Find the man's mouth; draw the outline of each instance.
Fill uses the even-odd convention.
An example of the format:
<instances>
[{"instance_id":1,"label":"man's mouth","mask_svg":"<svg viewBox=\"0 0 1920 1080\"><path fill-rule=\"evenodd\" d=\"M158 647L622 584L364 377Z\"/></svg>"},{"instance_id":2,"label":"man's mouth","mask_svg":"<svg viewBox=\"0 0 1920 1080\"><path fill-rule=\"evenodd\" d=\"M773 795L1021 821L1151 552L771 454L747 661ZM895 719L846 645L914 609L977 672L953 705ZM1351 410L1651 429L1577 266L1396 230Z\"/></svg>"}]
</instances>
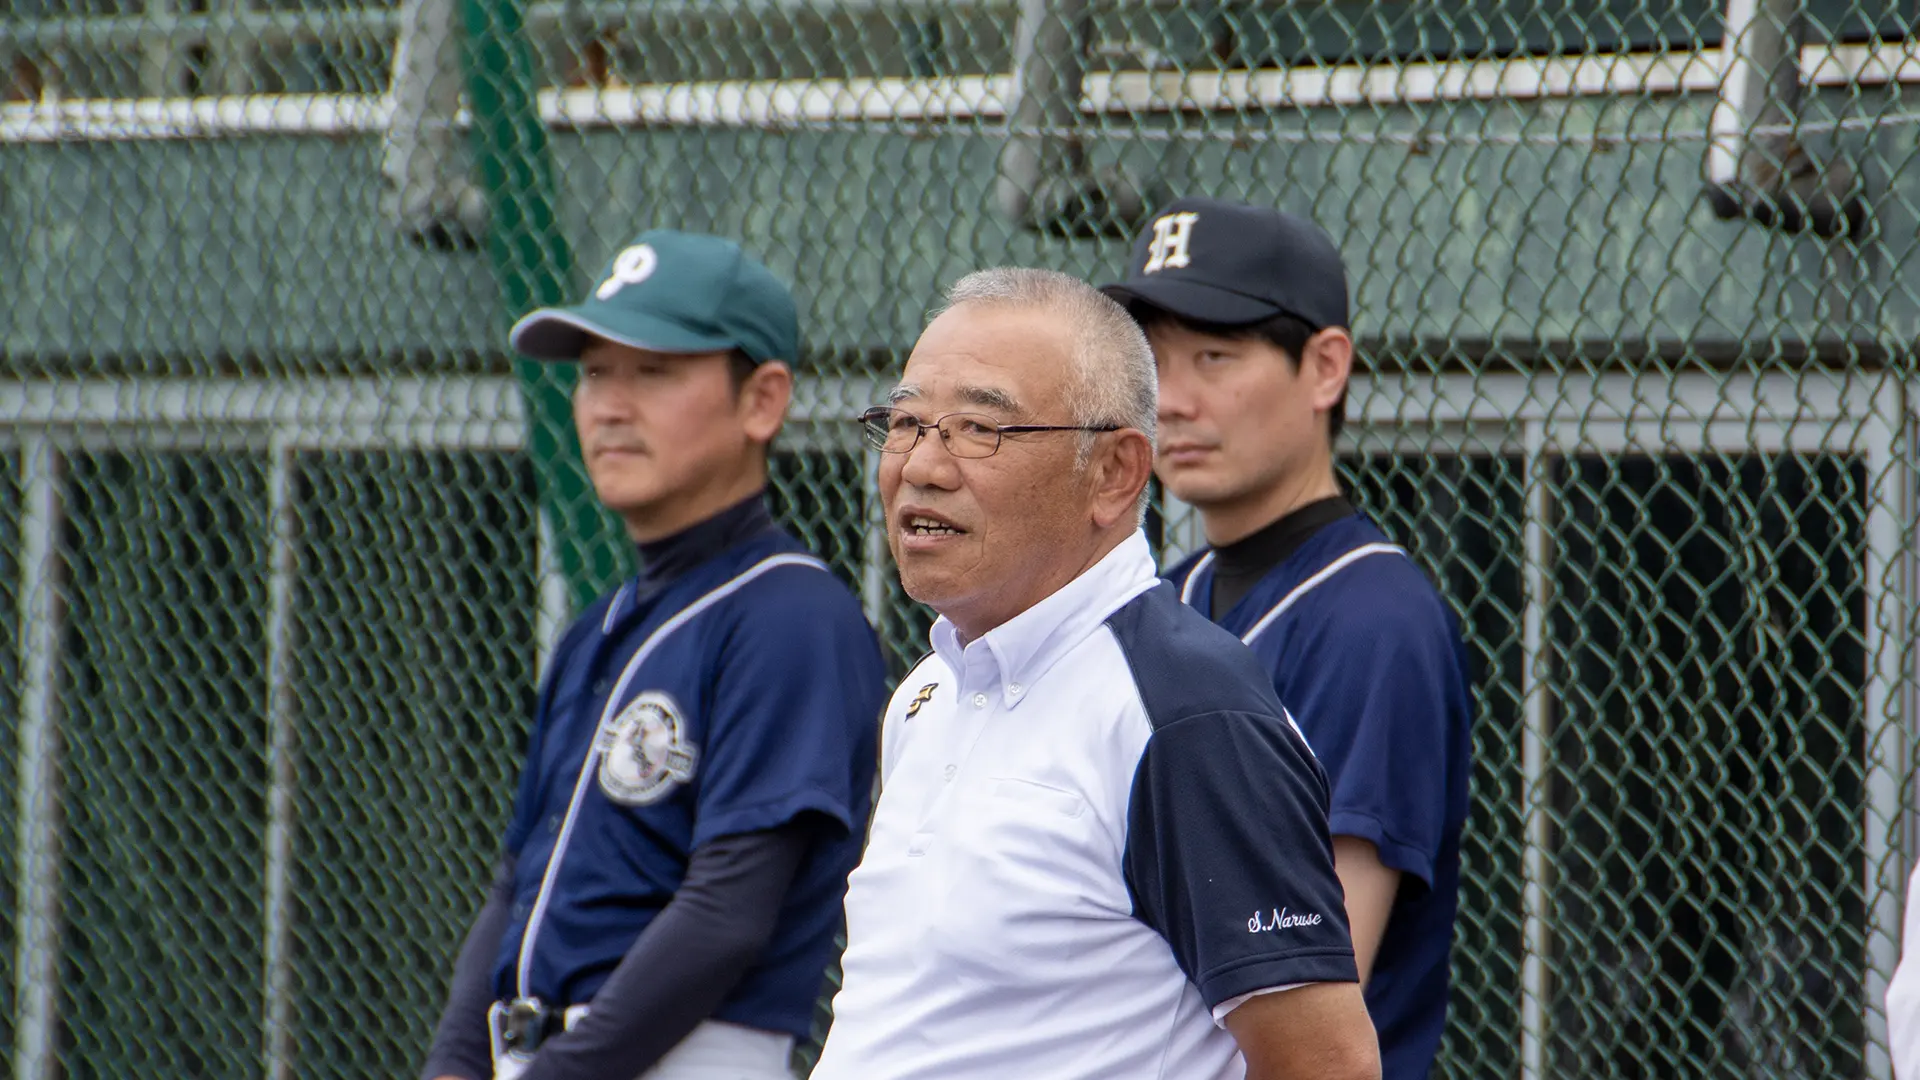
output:
<instances>
[{"instance_id":1,"label":"man's mouth","mask_svg":"<svg viewBox=\"0 0 1920 1080\"><path fill-rule=\"evenodd\" d=\"M908 534L916 536L940 536L959 535L966 532L951 523L925 515L909 515L904 521L904 529Z\"/></svg>"},{"instance_id":2,"label":"man's mouth","mask_svg":"<svg viewBox=\"0 0 1920 1080\"><path fill-rule=\"evenodd\" d=\"M1193 460L1202 457L1211 452L1214 448L1206 444L1193 442L1180 442L1169 444L1164 444L1159 448L1158 457L1163 460L1180 461Z\"/></svg>"}]
</instances>

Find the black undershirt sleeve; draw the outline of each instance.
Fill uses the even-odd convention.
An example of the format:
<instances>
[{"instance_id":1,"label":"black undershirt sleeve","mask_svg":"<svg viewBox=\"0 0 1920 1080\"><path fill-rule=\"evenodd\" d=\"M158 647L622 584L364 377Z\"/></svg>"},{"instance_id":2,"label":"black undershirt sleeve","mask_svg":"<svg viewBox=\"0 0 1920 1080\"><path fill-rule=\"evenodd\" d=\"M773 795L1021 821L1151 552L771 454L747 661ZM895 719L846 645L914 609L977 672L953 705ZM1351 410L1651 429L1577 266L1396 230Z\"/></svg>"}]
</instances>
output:
<instances>
[{"instance_id":1,"label":"black undershirt sleeve","mask_svg":"<svg viewBox=\"0 0 1920 1080\"><path fill-rule=\"evenodd\" d=\"M650 1068L719 1008L729 993L758 960L772 938L791 882L818 832L830 824L826 818L810 813L774 829L719 838L693 851L685 879L670 903L653 919L593 999L590 1011L573 1030L549 1039L537 1053L522 1080L632 1080Z\"/></svg>"}]
</instances>

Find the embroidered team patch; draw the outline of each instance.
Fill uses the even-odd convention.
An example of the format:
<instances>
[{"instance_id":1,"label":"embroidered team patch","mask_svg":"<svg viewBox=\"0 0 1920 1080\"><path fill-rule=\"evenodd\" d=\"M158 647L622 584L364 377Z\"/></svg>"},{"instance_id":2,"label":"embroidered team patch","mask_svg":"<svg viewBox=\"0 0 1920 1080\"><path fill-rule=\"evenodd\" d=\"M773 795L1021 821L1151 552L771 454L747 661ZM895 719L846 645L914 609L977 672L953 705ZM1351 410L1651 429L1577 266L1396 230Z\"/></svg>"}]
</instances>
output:
<instances>
[{"instance_id":1,"label":"embroidered team patch","mask_svg":"<svg viewBox=\"0 0 1920 1080\"><path fill-rule=\"evenodd\" d=\"M633 698L599 734L597 741L600 752L599 783L607 798L626 806L654 804L694 776L699 750L687 740L682 712L670 696L660 691L646 691Z\"/></svg>"},{"instance_id":2,"label":"embroidered team patch","mask_svg":"<svg viewBox=\"0 0 1920 1080\"><path fill-rule=\"evenodd\" d=\"M902 720L911 720L925 703L930 700L938 685L938 682L927 684L919 689L909 705Z\"/></svg>"}]
</instances>

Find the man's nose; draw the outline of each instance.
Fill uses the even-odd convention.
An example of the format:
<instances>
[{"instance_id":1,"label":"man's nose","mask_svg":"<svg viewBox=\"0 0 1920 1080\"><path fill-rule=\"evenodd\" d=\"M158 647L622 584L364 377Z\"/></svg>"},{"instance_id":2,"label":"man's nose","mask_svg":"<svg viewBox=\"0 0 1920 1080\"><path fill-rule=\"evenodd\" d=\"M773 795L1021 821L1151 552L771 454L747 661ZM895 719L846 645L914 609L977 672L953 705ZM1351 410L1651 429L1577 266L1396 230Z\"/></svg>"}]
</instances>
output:
<instances>
[{"instance_id":1,"label":"man's nose","mask_svg":"<svg viewBox=\"0 0 1920 1080\"><path fill-rule=\"evenodd\" d=\"M588 384L583 384L579 390L581 415L596 423L618 423L631 419L634 410L631 395L621 392L619 388L608 385L604 381Z\"/></svg>"},{"instance_id":2,"label":"man's nose","mask_svg":"<svg viewBox=\"0 0 1920 1080\"><path fill-rule=\"evenodd\" d=\"M959 471L957 460L948 449L937 428L927 428L914 446L906 453L902 468L902 479L912 486L950 489L957 486Z\"/></svg>"},{"instance_id":3,"label":"man's nose","mask_svg":"<svg viewBox=\"0 0 1920 1080\"><path fill-rule=\"evenodd\" d=\"M1157 416L1161 421L1192 419L1194 415L1194 398L1189 381L1177 366L1169 365L1161 369L1158 378L1158 401Z\"/></svg>"}]
</instances>

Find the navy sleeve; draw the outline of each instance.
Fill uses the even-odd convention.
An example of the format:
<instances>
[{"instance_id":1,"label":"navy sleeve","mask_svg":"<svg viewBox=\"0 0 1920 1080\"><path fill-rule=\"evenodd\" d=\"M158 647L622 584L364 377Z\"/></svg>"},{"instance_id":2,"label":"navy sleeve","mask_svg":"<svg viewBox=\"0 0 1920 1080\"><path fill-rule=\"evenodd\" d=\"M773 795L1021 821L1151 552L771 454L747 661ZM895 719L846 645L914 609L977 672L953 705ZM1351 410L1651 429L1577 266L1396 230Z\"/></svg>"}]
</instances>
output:
<instances>
[{"instance_id":1,"label":"navy sleeve","mask_svg":"<svg viewBox=\"0 0 1920 1080\"><path fill-rule=\"evenodd\" d=\"M1447 826L1449 776L1466 764L1455 760L1467 720L1466 676L1448 614L1421 577L1416 590L1400 579L1419 572L1409 564L1387 579L1355 576L1353 588L1330 589L1316 599L1312 634L1303 634L1277 674L1278 691L1300 724L1330 781L1330 832L1371 841L1384 864L1430 886Z\"/></svg>"},{"instance_id":2,"label":"navy sleeve","mask_svg":"<svg viewBox=\"0 0 1920 1080\"><path fill-rule=\"evenodd\" d=\"M810 810L825 816L847 831L865 826L853 819L871 784L877 752L877 717L885 702L884 670L877 642L852 594L825 571L793 566L767 574L744 592L720 655L707 734L701 756L692 844L696 848L724 836L775 828Z\"/></svg>"},{"instance_id":3,"label":"navy sleeve","mask_svg":"<svg viewBox=\"0 0 1920 1080\"><path fill-rule=\"evenodd\" d=\"M1341 886L1334 872L1324 782L1307 749L1283 718L1247 712L1212 712L1179 719L1156 730L1147 743L1132 788L1123 868L1137 917L1160 933L1210 1008L1251 991L1289 984L1358 981Z\"/></svg>"}]
</instances>

